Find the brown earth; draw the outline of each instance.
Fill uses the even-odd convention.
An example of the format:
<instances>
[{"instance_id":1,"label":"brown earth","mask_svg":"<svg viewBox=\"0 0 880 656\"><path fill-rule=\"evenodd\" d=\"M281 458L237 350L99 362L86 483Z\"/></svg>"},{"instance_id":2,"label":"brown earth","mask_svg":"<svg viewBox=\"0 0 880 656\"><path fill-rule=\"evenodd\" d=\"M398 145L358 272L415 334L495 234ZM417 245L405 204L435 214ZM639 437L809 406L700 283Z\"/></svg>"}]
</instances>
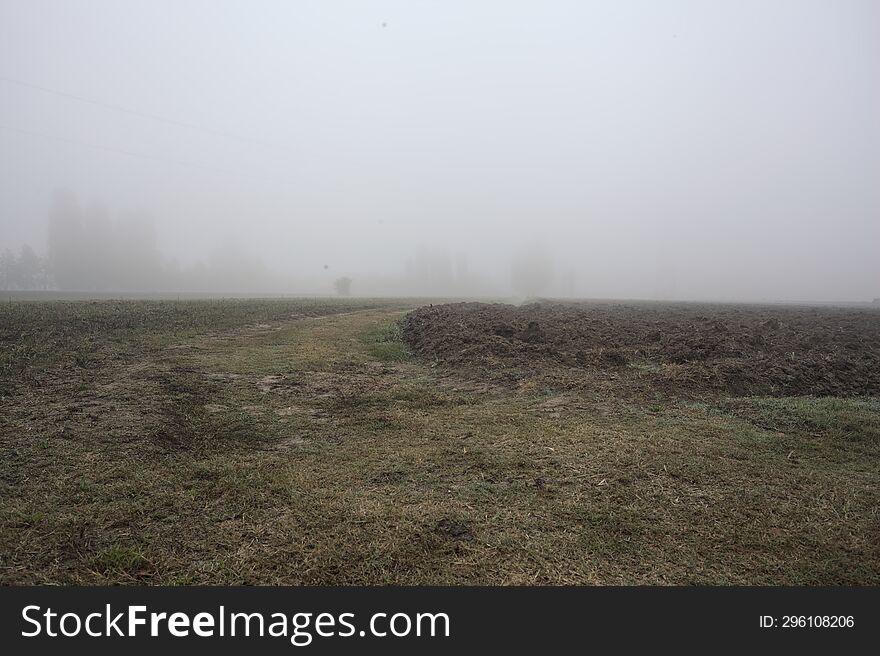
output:
<instances>
[{"instance_id":1,"label":"brown earth","mask_svg":"<svg viewBox=\"0 0 880 656\"><path fill-rule=\"evenodd\" d=\"M421 307L407 316L401 332L415 354L439 367L468 374L488 382L527 390L542 386L616 398L648 394L689 397L718 393L736 396L880 396L880 310L847 308L739 305L571 303L541 302L517 307L504 304L461 303Z\"/></svg>"}]
</instances>

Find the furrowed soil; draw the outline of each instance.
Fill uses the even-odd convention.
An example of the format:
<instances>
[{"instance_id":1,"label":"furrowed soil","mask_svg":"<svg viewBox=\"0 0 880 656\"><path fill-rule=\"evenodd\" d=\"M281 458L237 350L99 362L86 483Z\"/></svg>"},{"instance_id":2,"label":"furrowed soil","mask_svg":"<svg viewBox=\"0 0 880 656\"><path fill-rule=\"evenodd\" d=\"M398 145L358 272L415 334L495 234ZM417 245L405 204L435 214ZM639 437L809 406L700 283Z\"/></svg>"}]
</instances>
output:
<instances>
[{"instance_id":1,"label":"furrowed soil","mask_svg":"<svg viewBox=\"0 0 880 656\"><path fill-rule=\"evenodd\" d=\"M0 308L0 579L1 583L160 584L880 584L880 401L878 397L878 313L843 309L735 306L491 305L469 304L422 306L419 301L301 300L247 301L134 301L9 303Z\"/></svg>"},{"instance_id":2,"label":"furrowed soil","mask_svg":"<svg viewBox=\"0 0 880 656\"><path fill-rule=\"evenodd\" d=\"M461 303L424 307L406 317L403 336L422 358L513 387L542 384L605 397L652 394L668 396L730 395L805 396L880 396L880 311L837 308L769 306L643 305L535 303L519 307L503 304Z\"/></svg>"}]
</instances>

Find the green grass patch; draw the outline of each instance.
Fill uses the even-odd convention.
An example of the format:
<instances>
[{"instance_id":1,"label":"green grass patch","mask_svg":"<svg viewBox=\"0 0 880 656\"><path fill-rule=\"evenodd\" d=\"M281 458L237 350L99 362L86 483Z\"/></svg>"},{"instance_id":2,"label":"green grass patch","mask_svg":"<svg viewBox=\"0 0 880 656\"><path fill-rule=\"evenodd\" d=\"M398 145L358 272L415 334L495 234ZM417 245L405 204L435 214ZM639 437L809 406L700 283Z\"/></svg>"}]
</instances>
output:
<instances>
[{"instance_id":1,"label":"green grass patch","mask_svg":"<svg viewBox=\"0 0 880 656\"><path fill-rule=\"evenodd\" d=\"M105 574L135 574L148 564L147 559L140 550L132 546L118 544L114 544L98 552L94 559L94 565L99 571Z\"/></svg>"},{"instance_id":2,"label":"green grass patch","mask_svg":"<svg viewBox=\"0 0 880 656\"><path fill-rule=\"evenodd\" d=\"M851 442L879 441L880 437L880 400L874 399L844 398L825 397L821 398L805 397L788 397L784 398L765 398L753 399L746 402L747 414L755 423L767 429L783 431L794 431L825 435L835 439Z\"/></svg>"},{"instance_id":3,"label":"green grass patch","mask_svg":"<svg viewBox=\"0 0 880 656\"><path fill-rule=\"evenodd\" d=\"M407 345L402 337L401 326L398 321L382 324L373 328L361 335L361 340L366 344L369 354L376 359L385 362L397 362L409 359L411 354Z\"/></svg>"}]
</instances>

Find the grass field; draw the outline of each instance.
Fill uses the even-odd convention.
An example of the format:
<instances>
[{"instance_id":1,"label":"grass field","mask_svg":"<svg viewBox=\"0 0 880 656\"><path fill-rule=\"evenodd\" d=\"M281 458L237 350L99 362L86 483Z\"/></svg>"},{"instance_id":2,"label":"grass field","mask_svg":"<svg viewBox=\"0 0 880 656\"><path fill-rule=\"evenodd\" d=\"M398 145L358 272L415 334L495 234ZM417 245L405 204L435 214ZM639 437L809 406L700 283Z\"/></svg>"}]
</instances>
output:
<instances>
[{"instance_id":1,"label":"grass field","mask_svg":"<svg viewBox=\"0 0 880 656\"><path fill-rule=\"evenodd\" d=\"M397 323L418 301L255 300L6 302L0 310L0 502L0 582L7 584L643 584L879 584L880 569L880 402L877 398L721 397L659 401L650 397L595 403L552 388L513 390L456 374L411 355Z\"/></svg>"}]
</instances>

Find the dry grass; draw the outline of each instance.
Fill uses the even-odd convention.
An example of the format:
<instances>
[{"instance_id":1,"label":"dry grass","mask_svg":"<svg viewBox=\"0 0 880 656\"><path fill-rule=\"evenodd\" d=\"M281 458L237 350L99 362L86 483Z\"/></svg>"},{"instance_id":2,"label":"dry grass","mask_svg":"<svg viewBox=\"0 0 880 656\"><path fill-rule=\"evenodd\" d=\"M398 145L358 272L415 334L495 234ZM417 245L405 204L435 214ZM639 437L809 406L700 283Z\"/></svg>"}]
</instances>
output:
<instances>
[{"instance_id":1,"label":"dry grass","mask_svg":"<svg viewBox=\"0 0 880 656\"><path fill-rule=\"evenodd\" d=\"M0 488L0 578L4 583L489 584L652 583L815 584L880 583L880 405L876 399L731 399L715 403L632 401L599 405L547 390L509 391L443 374L410 358L394 326L409 303L268 301L209 306L205 303L15 304L2 310L3 351Z\"/></svg>"}]
</instances>

